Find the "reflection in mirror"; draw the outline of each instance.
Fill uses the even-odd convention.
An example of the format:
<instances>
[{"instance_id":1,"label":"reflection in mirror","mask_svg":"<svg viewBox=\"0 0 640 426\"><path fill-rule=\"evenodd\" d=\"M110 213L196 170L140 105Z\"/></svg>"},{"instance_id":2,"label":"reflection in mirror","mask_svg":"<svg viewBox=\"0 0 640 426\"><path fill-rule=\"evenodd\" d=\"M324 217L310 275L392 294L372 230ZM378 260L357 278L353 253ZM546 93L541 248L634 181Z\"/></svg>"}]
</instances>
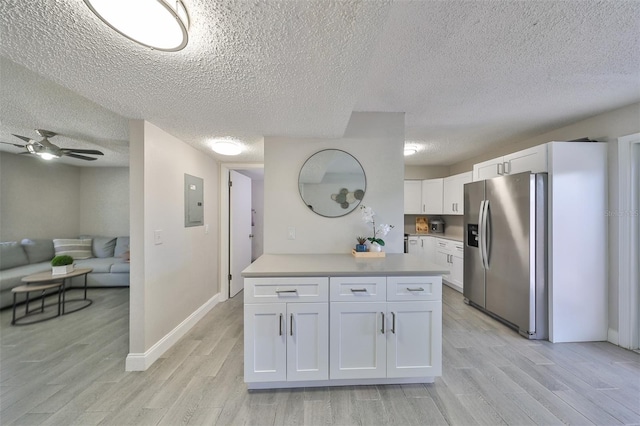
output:
<instances>
[{"instance_id":1,"label":"reflection in mirror","mask_svg":"<svg viewBox=\"0 0 640 426\"><path fill-rule=\"evenodd\" d=\"M299 192L306 205L317 214L328 217L336 217L343 216L354 210L360 203L366 191L366 180L364 170L358 161L351 155L344 151L333 149L327 149L314 154L304 164L299 175Z\"/></svg>"}]
</instances>

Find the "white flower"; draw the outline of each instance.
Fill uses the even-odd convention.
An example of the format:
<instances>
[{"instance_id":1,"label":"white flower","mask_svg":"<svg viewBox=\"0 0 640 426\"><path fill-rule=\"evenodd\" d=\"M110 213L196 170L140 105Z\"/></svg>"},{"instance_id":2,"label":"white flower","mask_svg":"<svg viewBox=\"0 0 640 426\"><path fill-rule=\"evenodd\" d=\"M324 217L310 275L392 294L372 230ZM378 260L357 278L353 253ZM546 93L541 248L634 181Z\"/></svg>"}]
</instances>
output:
<instances>
[{"instance_id":1,"label":"white flower","mask_svg":"<svg viewBox=\"0 0 640 426\"><path fill-rule=\"evenodd\" d=\"M371 207L366 207L364 206L361 208L362 218L365 223L372 223L374 222L374 218L375 213Z\"/></svg>"},{"instance_id":2,"label":"white flower","mask_svg":"<svg viewBox=\"0 0 640 426\"><path fill-rule=\"evenodd\" d=\"M382 237L387 235L393 226L386 224L380 224L376 233L376 237L378 235L382 236Z\"/></svg>"}]
</instances>

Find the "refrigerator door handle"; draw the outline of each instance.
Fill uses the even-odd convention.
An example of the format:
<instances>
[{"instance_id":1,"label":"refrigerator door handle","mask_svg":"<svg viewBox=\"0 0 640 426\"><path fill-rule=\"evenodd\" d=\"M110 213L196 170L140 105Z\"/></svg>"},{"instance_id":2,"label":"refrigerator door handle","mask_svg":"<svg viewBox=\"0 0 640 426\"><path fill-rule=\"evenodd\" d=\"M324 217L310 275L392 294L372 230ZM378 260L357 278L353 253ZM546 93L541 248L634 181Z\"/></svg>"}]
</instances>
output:
<instances>
[{"instance_id":1,"label":"refrigerator door handle","mask_svg":"<svg viewBox=\"0 0 640 426\"><path fill-rule=\"evenodd\" d=\"M489 209L489 200L484 200L484 203L482 213L481 231L480 248L482 252L482 257L483 265L484 269L489 269L488 246L489 248L490 231L488 223Z\"/></svg>"},{"instance_id":2,"label":"refrigerator door handle","mask_svg":"<svg viewBox=\"0 0 640 426\"><path fill-rule=\"evenodd\" d=\"M478 250L479 255L481 264L484 267L485 264L483 255L484 255L482 247L484 239L483 228L484 207L486 200L482 200L480 204L479 212L478 225L478 241L479 245Z\"/></svg>"}]
</instances>

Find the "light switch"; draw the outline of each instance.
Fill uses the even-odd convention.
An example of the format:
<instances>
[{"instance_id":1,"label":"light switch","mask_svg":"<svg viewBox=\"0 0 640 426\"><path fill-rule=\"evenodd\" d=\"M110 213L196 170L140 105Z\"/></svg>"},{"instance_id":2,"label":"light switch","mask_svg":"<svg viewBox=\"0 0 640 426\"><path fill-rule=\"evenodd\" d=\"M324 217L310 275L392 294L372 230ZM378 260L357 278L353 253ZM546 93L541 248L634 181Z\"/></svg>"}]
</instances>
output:
<instances>
[{"instance_id":1,"label":"light switch","mask_svg":"<svg viewBox=\"0 0 640 426\"><path fill-rule=\"evenodd\" d=\"M291 240L295 240L296 238L296 231L295 227L288 227L288 239Z\"/></svg>"},{"instance_id":2,"label":"light switch","mask_svg":"<svg viewBox=\"0 0 640 426\"><path fill-rule=\"evenodd\" d=\"M205 234L209 234L209 224L205 224Z\"/></svg>"},{"instance_id":3,"label":"light switch","mask_svg":"<svg viewBox=\"0 0 640 426\"><path fill-rule=\"evenodd\" d=\"M154 244L158 245L163 244L162 234L162 230L155 230L154 233Z\"/></svg>"}]
</instances>

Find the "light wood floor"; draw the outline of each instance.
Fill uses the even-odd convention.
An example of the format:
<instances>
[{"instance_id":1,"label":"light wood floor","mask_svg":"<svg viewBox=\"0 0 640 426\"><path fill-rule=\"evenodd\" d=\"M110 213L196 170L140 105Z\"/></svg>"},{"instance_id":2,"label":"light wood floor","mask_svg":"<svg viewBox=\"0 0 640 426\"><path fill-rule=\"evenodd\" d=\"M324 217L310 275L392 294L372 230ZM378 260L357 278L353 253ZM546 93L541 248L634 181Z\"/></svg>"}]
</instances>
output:
<instances>
[{"instance_id":1,"label":"light wood floor","mask_svg":"<svg viewBox=\"0 0 640 426\"><path fill-rule=\"evenodd\" d=\"M146 372L124 373L124 359L128 351L128 289L90 289L94 304L85 310L36 325L10 327L10 309L0 312L1 349L0 356L0 424L41 425L95 425L176 425L247 424L254 425L307 424L364 425L385 424L406 425L447 424L458 425L599 424L640 424L640 355L607 343L553 344L526 340L504 326L463 303L461 294L444 287L444 375L431 385L374 386L248 392L243 382L242 295L217 306L184 338Z\"/></svg>"}]
</instances>

